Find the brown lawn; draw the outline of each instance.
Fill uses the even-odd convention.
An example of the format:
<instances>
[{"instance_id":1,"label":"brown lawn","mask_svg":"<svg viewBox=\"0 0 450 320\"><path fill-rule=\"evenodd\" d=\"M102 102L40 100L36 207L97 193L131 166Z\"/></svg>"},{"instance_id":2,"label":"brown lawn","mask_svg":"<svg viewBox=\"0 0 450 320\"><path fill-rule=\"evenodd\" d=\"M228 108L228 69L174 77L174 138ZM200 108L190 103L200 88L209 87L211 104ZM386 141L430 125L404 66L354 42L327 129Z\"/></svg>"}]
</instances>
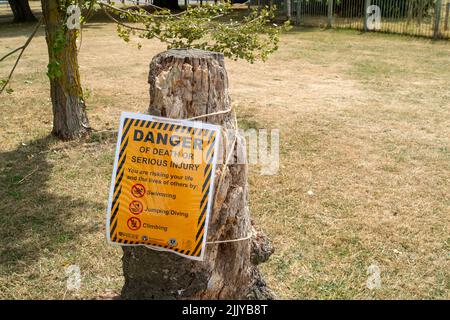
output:
<instances>
[{"instance_id":1,"label":"brown lawn","mask_svg":"<svg viewBox=\"0 0 450 320\"><path fill-rule=\"evenodd\" d=\"M450 298L450 43L407 37L312 29L294 30L283 36L280 48L266 63L226 62L231 85L231 94L243 128L280 129L280 169L277 175L261 176L257 167L251 167L251 210L256 223L268 233L276 247L276 252L262 268L268 282L280 298L307 299ZM45 41L42 29L26 52L12 81L13 94L0 96L1 117L0 128L0 234L1 247L0 270L0 298L95 298L120 290L122 284L120 250L107 245L105 241L105 214L114 148L114 139L95 135L86 141L63 143L49 137L52 119L46 70L47 60ZM151 58L166 47L156 41L143 42L141 51L117 38L113 24L95 23L84 27L80 55L82 80L87 100L91 125L98 130L116 129L121 111L145 112L148 104L147 72ZM32 25L14 27L0 24L0 56L25 41ZM78 292L67 292L65 268L74 264L81 268L82 286ZM366 287L367 269L373 263L381 269L381 288L372 291ZM1 78L6 75L14 59L10 58L0 65Z\"/></svg>"}]
</instances>

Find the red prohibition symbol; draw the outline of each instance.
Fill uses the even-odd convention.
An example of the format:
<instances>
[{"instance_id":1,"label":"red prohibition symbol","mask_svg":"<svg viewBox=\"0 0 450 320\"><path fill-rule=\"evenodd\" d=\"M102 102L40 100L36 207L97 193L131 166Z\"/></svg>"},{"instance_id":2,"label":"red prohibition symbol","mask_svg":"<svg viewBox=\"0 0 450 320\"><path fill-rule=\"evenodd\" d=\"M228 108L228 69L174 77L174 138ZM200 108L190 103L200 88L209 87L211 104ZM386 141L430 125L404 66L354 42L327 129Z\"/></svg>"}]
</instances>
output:
<instances>
[{"instance_id":1,"label":"red prohibition symbol","mask_svg":"<svg viewBox=\"0 0 450 320\"><path fill-rule=\"evenodd\" d=\"M142 197L145 195L145 187L141 184L136 184L132 186L131 191L132 195L137 198L141 198Z\"/></svg>"},{"instance_id":2,"label":"red prohibition symbol","mask_svg":"<svg viewBox=\"0 0 450 320\"><path fill-rule=\"evenodd\" d=\"M139 201L137 200L133 200L129 205L129 209L132 214L139 215L143 210L143 204Z\"/></svg>"},{"instance_id":3,"label":"red prohibition symbol","mask_svg":"<svg viewBox=\"0 0 450 320\"><path fill-rule=\"evenodd\" d=\"M141 227L141 223L140 219L139 219L135 217L132 217L127 220L127 224L128 228L134 231L139 229Z\"/></svg>"}]
</instances>

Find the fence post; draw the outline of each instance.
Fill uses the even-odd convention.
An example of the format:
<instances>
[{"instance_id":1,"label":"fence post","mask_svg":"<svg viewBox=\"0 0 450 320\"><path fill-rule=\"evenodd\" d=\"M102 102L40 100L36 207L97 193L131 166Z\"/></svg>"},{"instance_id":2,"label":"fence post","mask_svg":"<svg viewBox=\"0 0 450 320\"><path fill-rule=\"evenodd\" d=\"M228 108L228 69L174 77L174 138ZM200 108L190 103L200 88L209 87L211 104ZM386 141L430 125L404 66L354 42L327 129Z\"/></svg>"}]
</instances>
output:
<instances>
[{"instance_id":1,"label":"fence post","mask_svg":"<svg viewBox=\"0 0 450 320\"><path fill-rule=\"evenodd\" d=\"M368 14L367 9L370 5L370 0L365 0L364 5L364 15L363 13L364 19L364 30L365 32L369 31L368 28L367 19L368 21Z\"/></svg>"},{"instance_id":2,"label":"fence post","mask_svg":"<svg viewBox=\"0 0 450 320\"><path fill-rule=\"evenodd\" d=\"M439 26L440 24L441 12L442 0L436 0L435 5L434 15L434 19L433 38L435 39L439 38L440 34Z\"/></svg>"},{"instance_id":3,"label":"fence post","mask_svg":"<svg viewBox=\"0 0 450 320\"><path fill-rule=\"evenodd\" d=\"M295 2L296 6L296 25L300 25L300 13L301 1L303 0L298 0Z\"/></svg>"},{"instance_id":4,"label":"fence post","mask_svg":"<svg viewBox=\"0 0 450 320\"><path fill-rule=\"evenodd\" d=\"M447 31L448 29L448 25L450 10L450 1L449 4L448 2L446 6L445 21L444 30Z\"/></svg>"},{"instance_id":5,"label":"fence post","mask_svg":"<svg viewBox=\"0 0 450 320\"><path fill-rule=\"evenodd\" d=\"M333 18L333 0L328 0L328 7L327 18L328 16L327 23L327 28L332 28Z\"/></svg>"},{"instance_id":6,"label":"fence post","mask_svg":"<svg viewBox=\"0 0 450 320\"><path fill-rule=\"evenodd\" d=\"M286 9L287 19L290 20L291 20L291 0L285 0L286 4Z\"/></svg>"}]
</instances>

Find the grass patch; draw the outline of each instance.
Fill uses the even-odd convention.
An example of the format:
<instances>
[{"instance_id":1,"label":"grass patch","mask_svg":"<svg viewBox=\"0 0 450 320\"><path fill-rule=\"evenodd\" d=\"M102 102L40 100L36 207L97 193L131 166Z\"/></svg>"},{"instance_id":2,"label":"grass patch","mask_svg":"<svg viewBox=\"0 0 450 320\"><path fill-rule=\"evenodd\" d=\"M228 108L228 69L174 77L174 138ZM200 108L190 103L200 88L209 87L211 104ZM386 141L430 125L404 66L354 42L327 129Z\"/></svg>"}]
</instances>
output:
<instances>
[{"instance_id":1,"label":"grass patch","mask_svg":"<svg viewBox=\"0 0 450 320\"><path fill-rule=\"evenodd\" d=\"M226 60L232 98L237 107L239 124L242 129L280 129L280 169L275 176L261 176L257 167L250 167L250 207L256 224L269 234L277 250L269 261L261 266L268 283L280 298L325 299L449 299L449 206L450 94L450 43L373 33L362 35L354 31L294 30L282 36L279 51L265 63L248 64L244 62ZM107 245L105 241L105 215L115 144L115 133L121 111L145 112L148 105L147 71L151 57L166 48L155 41L144 42L140 51L118 39L113 24L95 23L83 28L83 46L79 56L83 86L86 90L90 122L97 131L87 140L63 143L50 138L52 118L48 81L45 75L47 53L43 29L28 48L12 82L15 92L1 97L2 119L0 126L0 238L0 298L65 298L88 299L119 291L122 285L121 250ZM23 42L23 36L31 30L31 26L1 28L1 54ZM66 293L66 267L78 264L82 274L81 290ZM375 290L366 288L367 268L373 263L381 269L382 288ZM1 63L0 74L7 74L9 65Z\"/></svg>"}]
</instances>

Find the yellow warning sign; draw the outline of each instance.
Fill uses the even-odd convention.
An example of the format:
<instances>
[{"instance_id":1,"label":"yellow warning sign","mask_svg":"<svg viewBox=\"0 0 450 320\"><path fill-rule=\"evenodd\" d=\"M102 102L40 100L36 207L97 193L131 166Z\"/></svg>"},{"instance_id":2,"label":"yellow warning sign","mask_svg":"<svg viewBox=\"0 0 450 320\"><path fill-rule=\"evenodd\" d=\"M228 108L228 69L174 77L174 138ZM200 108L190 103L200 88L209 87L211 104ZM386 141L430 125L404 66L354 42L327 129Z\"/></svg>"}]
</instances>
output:
<instances>
[{"instance_id":1,"label":"yellow warning sign","mask_svg":"<svg viewBox=\"0 0 450 320\"><path fill-rule=\"evenodd\" d=\"M171 119L131 113L122 113L121 117L107 213L107 238L110 243L121 245L145 245L156 250L171 251L194 260L202 260L204 255L209 215L212 203L214 180L220 134L220 127L193 121Z\"/></svg>"}]
</instances>

